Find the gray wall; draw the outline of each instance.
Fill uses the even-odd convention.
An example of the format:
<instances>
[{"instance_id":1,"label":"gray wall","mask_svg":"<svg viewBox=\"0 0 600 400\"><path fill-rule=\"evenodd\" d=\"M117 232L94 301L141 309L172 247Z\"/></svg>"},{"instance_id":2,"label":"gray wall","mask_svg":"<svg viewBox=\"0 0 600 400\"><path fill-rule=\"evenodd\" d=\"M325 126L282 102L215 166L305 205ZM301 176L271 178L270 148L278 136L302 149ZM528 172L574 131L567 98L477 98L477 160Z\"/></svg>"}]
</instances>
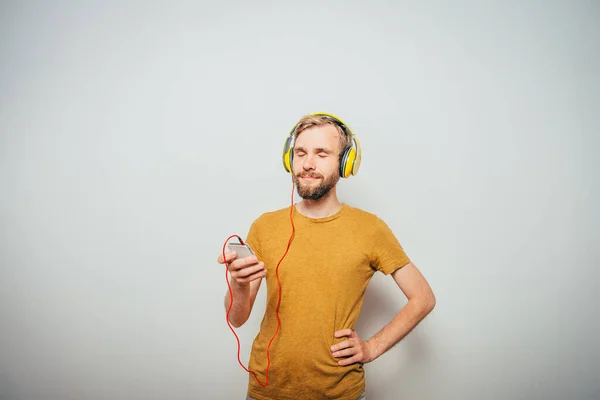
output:
<instances>
[{"instance_id":1,"label":"gray wall","mask_svg":"<svg viewBox=\"0 0 600 400\"><path fill-rule=\"evenodd\" d=\"M439 300L436 309L408 338L366 368L369 399L598 399L600 360L598 307L599 175L600 5L593 1L336 2L162 2L13 2L0 4L0 400L243 399L248 375L237 362L237 342L224 320L225 272L215 260L229 234L246 235L250 223L262 212L289 205L291 181L281 168L280 151L289 129L302 114L318 110L337 113L355 129L365 154L359 175L340 184L340 199L384 217L430 282ZM370 285L358 330L365 339L386 324L406 301L391 279L378 273ZM264 307L264 288L250 321L239 330L244 365Z\"/></svg>"}]
</instances>

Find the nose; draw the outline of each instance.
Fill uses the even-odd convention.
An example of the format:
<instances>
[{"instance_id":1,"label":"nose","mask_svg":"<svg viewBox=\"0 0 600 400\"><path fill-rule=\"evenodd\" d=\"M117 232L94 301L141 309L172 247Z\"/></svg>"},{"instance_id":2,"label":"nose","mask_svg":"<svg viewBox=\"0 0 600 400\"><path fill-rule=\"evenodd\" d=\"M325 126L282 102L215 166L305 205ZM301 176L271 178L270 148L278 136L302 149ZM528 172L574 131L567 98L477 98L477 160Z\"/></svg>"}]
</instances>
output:
<instances>
[{"instance_id":1,"label":"nose","mask_svg":"<svg viewBox=\"0 0 600 400\"><path fill-rule=\"evenodd\" d=\"M306 156L303 161L303 169L306 170L314 170L315 168L315 160L314 158L315 156L311 154L310 154Z\"/></svg>"}]
</instances>

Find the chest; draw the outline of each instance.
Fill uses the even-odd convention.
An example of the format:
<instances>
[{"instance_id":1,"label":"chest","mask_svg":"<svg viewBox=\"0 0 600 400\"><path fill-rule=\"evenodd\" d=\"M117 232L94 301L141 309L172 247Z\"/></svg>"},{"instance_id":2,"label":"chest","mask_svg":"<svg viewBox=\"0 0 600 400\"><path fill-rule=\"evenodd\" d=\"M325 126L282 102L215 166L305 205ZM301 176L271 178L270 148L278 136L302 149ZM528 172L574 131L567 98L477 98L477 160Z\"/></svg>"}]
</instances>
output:
<instances>
[{"instance_id":1,"label":"chest","mask_svg":"<svg viewBox=\"0 0 600 400\"><path fill-rule=\"evenodd\" d=\"M333 230L317 226L310 229L297 231L288 250L288 238L269 237L264 243L263 256L268 275L272 277L277 273L281 281L310 284L317 280L325 285L329 284L355 286L362 286L365 280L370 278L374 272L371 266L370 251L371 238L363 232L349 229Z\"/></svg>"}]
</instances>

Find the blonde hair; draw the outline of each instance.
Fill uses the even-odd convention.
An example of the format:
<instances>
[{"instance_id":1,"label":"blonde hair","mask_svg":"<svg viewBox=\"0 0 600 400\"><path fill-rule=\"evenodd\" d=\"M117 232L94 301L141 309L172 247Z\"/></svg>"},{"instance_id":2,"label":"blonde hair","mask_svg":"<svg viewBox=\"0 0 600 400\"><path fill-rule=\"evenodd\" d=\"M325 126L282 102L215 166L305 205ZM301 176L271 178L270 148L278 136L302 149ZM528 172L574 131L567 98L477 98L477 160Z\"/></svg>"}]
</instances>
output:
<instances>
[{"instance_id":1,"label":"blonde hair","mask_svg":"<svg viewBox=\"0 0 600 400\"><path fill-rule=\"evenodd\" d=\"M306 115L300 119L296 126L294 133L294 139L296 139L299 134L305 130L316 126L333 125L340 134L340 154L344 153L344 150L352 145L352 141L349 133L346 133L339 124L334 121L331 117L323 115Z\"/></svg>"}]
</instances>

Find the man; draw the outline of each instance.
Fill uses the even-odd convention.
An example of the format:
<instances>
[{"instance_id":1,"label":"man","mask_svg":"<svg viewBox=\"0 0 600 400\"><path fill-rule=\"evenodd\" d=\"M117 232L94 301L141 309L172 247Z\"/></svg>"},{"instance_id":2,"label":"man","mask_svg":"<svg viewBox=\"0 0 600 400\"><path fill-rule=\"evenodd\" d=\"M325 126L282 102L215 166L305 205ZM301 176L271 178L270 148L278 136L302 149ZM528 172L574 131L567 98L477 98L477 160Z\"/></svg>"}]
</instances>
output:
<instances>
[{"instance_id":1,"label":"man","mask_svg":"<svg viewBox=\"0 0 600 400\"><path fill-rule=\"evenodd\" d=\"M435 307L435 297L426 280L404 252L399 242L385 223L375 215L340 202L336 193L336 186L340 178L355 174L360 163L360 148L352 132L342 120L330 114L319 113L304 116L294 128L284 150L284 163L302 200L294 206L262 214L251 225L246 242L255 251L255 256L236 259L236 254L231 252L218 256L218 263L228 263L233 301L229 316L230 323L237 328L248 320L263 277L267 283L267 304L260 330L253 343L249 364L248 399L265 400L296 400L329 399L350 400L365 399L365 381L363 365L378 358L408 334ZM393 319L370 339L363 341L353 329L363 304L365 290L373 274L378 271L391 276L408 299L407 303ZM225 308L230 309L229 290L225 297Z\"/></svg>"}]
</instances>

